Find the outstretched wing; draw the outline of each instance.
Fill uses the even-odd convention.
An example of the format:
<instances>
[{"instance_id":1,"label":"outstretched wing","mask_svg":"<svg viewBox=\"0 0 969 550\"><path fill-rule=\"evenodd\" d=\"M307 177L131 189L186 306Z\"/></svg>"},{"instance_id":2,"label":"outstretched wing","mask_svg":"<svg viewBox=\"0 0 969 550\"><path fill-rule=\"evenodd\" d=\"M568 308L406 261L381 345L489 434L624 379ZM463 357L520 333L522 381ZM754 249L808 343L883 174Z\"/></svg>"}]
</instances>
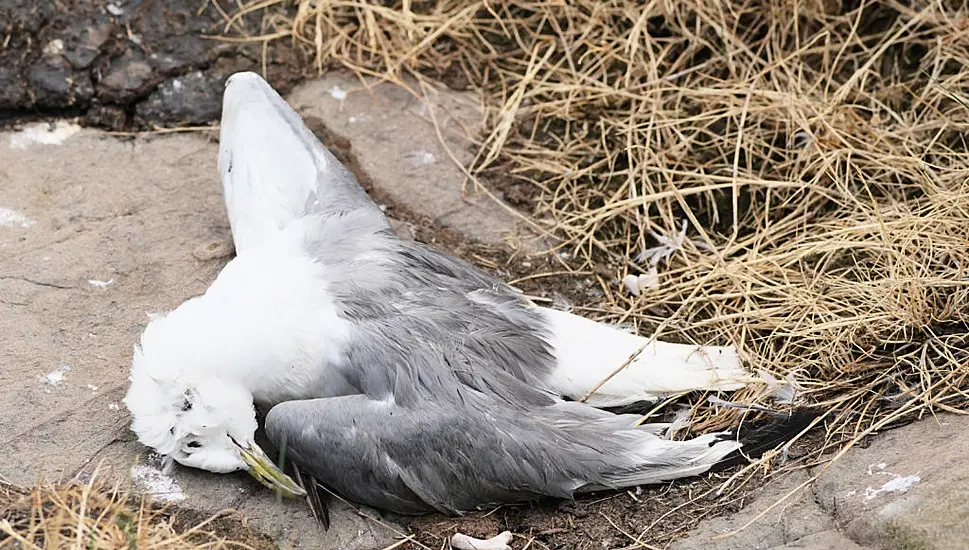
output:
<instances>
[{"instance_id":1,"label":"outstretched wing","mask_svg":"<svg viewBox=\"0 0 969 550\"><path fill-rule=\"evenodd\" d=\"M228 79L224 95L220 133L219 171L227 210L237 254L241 254L292 221L308 213L342 213L364 209L383 219L383 215L352 175L322 144L305 125L299 115L257 74L249 72L235 73Z\"/></svg>"}]
</instances>

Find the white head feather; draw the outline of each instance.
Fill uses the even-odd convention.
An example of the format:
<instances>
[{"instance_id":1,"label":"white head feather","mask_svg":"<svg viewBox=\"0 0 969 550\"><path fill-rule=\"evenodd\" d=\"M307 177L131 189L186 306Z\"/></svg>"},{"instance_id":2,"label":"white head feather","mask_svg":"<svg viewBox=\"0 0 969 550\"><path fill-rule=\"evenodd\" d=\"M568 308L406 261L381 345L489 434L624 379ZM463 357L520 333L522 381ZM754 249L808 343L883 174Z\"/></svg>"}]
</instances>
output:
<instances>
[{"instance_id":1,"label":"white head feather","mask_svg":"<svg viewBox=\"0 0 969 550\"><path fill-rule=\"evenodd\" d=\"M184 465L216 472L227 472L246 468L238 450L238 444L247 445L251 443L257 426L252 394L239 384L226 377L219 377L220 369L203 368L217 358L213 355L219 346L200 345L213 332L204 330L200 324L207 321L204 301L199 297L187 302L169 314L155 317L143 333L140 344L135 347L130 379L131 385L124 400L132 415L132 428L140 442Z\"/></svg>"}]
</instances>

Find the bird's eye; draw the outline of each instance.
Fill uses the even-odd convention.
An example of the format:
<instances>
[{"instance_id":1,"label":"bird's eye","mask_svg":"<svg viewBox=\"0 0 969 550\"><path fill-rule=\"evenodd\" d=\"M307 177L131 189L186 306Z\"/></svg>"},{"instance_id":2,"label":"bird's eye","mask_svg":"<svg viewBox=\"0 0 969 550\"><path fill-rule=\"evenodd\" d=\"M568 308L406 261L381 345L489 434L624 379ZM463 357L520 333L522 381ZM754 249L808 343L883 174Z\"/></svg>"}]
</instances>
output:
<instances>
[{"instance_id":1,"label":"bird's eye","mask_svg":"<svg viewBox=\"0 0 969 550\"><path fill-rule=\"evenodd\" d=\"M203 445L200 442L196 441L191 441L186 445L190 448L199 448Z\"/></svg>"}]
</instances>

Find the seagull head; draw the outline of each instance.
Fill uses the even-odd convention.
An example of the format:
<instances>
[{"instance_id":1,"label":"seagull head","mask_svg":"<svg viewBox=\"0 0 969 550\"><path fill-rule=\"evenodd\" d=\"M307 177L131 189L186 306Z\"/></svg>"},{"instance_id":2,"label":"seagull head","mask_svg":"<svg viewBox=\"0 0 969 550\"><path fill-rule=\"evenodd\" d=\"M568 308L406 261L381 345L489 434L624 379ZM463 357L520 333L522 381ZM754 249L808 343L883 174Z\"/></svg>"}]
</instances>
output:
<instances>
[{"instance_id":1,"label":"seagull head","mask_svg":"<svg viewBox=\"0 0 969 550\"><path fill-rule=\"evenodd\" d=\"M245 470L263 484L287 496L303 496L306 492L271 461L254 441L257 424L252 394L242 385L220 374L219 369L203 368L186 353L193 348L185 345L180 307L167 316L155 316L143 334L140 345L135 347L130 379L131 385L123 401L132 414L132 428L141 443L185 466L221 473Z\"/></svg>"}]
</instances>

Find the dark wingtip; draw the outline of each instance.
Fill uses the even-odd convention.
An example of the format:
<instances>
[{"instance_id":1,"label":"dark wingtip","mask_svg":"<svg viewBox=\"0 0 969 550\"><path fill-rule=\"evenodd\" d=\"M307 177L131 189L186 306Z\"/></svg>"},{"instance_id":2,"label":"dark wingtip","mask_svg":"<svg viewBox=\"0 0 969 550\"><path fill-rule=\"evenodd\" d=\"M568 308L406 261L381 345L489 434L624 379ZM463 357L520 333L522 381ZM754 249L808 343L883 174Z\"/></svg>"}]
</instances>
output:
<instances>
[{"instance_id":1,"label":"dark wingtip","mask_svg":"<svg viewBox=\"0 0 969 550\"><path fill-rule=\"evenodd\" d=\"M330 524L329 507L326 498L321 496L320 491L320 487L315 478L310 478L310 488L308 491L308 498L312 514L319 524L323 527L324 531L328 531Z\"/></svg>"},{"instance_id":2,"label":"dark wingtip","mask_svg":"<svg viewBox=\"0 0 969 550\"><path fill-rule=\"evenodd\" d=\"M329 508L326 499L320 496L320 487L317 480L311 476L303 476L298 465L293 462L292 465L297 483L305 490L307 494L306 498L312 515L324 531L328 531L330 526Z\"/></svg>"},{"instance_id":3,"label":"dark wingtip","mask_svg":"<svg viewBox=\"0 0 969 550\"><path fill-rule=\"evenodd\" d=\"M826 412L816 408L803 408L791 411L779 413L771 417L755 421L741 428L738 438L742 445L741 449L729 454L711 468L711 472L718 471L759 458L769 451L788 442L806 429L818 418ZM733 439L737 436L725 436L719 440Z\"/></svg>"}]
</instances>

